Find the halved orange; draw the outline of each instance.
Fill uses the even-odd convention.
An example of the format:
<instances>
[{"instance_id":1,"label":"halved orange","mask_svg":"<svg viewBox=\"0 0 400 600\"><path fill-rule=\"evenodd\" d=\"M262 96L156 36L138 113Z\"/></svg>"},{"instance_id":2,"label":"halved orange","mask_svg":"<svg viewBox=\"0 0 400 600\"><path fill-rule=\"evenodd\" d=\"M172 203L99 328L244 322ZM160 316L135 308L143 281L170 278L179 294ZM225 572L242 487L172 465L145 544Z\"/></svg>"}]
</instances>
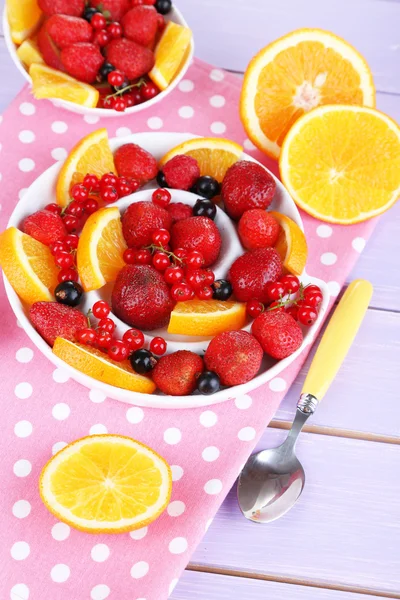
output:
<instances>
[{"instance_id":1,"label":"halved orange","mask_svg":"<svg viewBox=\"0 0 400 600\"><path fill-rule=\"evenodd\" d=\"M70 201L70 189L74 184L82 181L86 174L94 174L100 177L109 172L116 172L112 153L109 144L107 130L103 128L92 132L88 135L80 140L70 153L61 169L58 177L56 189L57 203L64 207L68 205Z\"/></svg>"},{"instance_id":2,"label":"halved orange","mask_svg":"<svg viewBox=\"0 0 400 600\"><path fill-rule=\"evenodd\" d=\"M109 282L115 281L118 273L125 264L123 254L127 247L122 231L119 209L115 207L101 209L92 214L85 223L79 241L77 252L77 266L81 282L85 292L98 289Z\"/></svg>"},{"instance_id":3,"label":"halved orange","mask_svg":"<svg viewBox=\"0 0 400 600\"><path fill-rule=\"evenodd\" d=\"M6 4L8 21L9 23L12 41L16 44L20 44L32 34L37 28L42 16L42 12L39 7L37 0L7 0Z\"/></svg>"},{"instance_id":4,"label":"halved orange","mask_svg":"<svg viewBox=\"0 0 400 600\"><path fill-rule=\"evenodd\" d=\"M271 211L270 213L278 222L281 227L277 242L275 247L281 257L284 268L291 273L298 276L302 274L307 261L308 251L306 238L304 233L294 221L282 213Z\"/></svg>"},{"instance_id":5,"label":"halved orange","mask_svg":"<svg viewBox=\"0 0 400 600\"><path fill-rule=\"evenodd\" d=\"M320 105L339 104L364 105L370 107L375 106L375 91L371 72L364 58L348 43L330 32L317 29L300 29L290 33L265 47L252 59L245 73L240 102L240 115L248 136L257 147L273 158L278 158L283 140L293 123L303 114Z\"/></svg>"},{"instance_id":6,"label":"halved orange","mask_svg":"<svg viewBox=\"0 0 400 600\"><path fill-rule=\"evenodd\" d=\"M41 499L50 512L59 519L77 529L91 533L119 533L133 530L147 526L161 514L169 502L172 486L172 477L171 470L166 461L152 449L133 439L122 435L105 434L84 437L63 448L46 464L41 473L39 485Z\"/></svg>"},{"instance_id":7,"label":"halved orange","mask_svg":"<svg viewBox=\"0 0 400 600\"><path fill-rule=\"evenodd\" d=\"M319 219L333 223L350 224L360 222L380 214L392 206L400 196L400 128L392 119L377 110L363 107L334 105L320 107L303 116L294 125L285 139L280 159L280 173L283 182L296 203L308 213Z\"/></svg>"},{"instance_id":8,"label":"halved orange","mask_svg":"<svg viewBox=\"0 0 400 600\"><path fill-rule=\"evenodd\" d=\"M182 143L170 150L167 154L163 156L160 162L161 167L172 158L177 155L183 154L188 155L196 159L199 165L201 175L208 175L215 178L220 182L222 181L228 168L238 161L242 154L243 149L239 144L227 139L202 137L204 138L195 138Z\"/></svg>"},{"instance_id":9,"label":"halved orange","mask_svg":"<svg viewBox=\"0 0 400 600\"><path fill-rule=\"evenodd\" d=\"M11 227L0 234L0 264L8 280L21 300L29 304L39 301L54 301L53 291L58 284L57 276L59 271L54 262L54 258L47 246L15 228Z\"/></svg>"},{"instance_id":10,"label":"halved orange","mask_svg":"<svg viewBox=\"0 0 400 600\"><path fill-rule=\"evenodd\" d=\"M155 50L155 62L154 66L148 75L157 86L162 90L166 89L171 82L178 73L188 54L192 38L192 34L191 29L170 21L167 25Z\"/></svg>"},{"instance_id":11,"label":"halved orange","mask_svg":"<svg viewBox=\"0 0 400 600\"><path fill-rule=\"evenodd\" d=\"M237 330L242 328L246 322L246 304L234 301L202 300L196 299L177 303L171 314L168 330L169 333L196 336L214 336L225 331Z\"/></svg>"},{"instance_id":12,"label":"halved orange","mask_svg":"<svg viewBox=\"0 0 400 600\"><path fill-rule=\"evenodd\" d=\"M32 89L34 97L38 99L49 98L53 98L60 99L78 104L87 107L92 108L96 107L99 97L99 91L92 86L79 81L60 71L34 61L29 70L29 73L32 79Z\"/></svg>"},{"instance_id":13,"label":"halved orange","mask_svg":"<svg viewBox=\"0 0 400 600\"><path fill-rule=\"evenodd\" d=\"M21 44L17 50L17 54L19 58L24 65L29 68L33 63L43 64L44 62L43 58L39 50L37 43L31 39L27 39Z\"/></svg>"}]
</instances>

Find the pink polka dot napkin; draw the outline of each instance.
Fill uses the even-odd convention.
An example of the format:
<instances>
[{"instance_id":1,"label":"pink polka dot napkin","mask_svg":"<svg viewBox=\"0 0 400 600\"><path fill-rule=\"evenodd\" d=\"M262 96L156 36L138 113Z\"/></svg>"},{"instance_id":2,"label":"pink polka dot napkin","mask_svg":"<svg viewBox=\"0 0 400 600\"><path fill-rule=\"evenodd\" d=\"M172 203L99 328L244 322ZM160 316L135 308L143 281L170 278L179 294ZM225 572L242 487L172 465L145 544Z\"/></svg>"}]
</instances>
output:
<instances>
[{"instance_id":1,"label":"pink polka dot napkin","mask_svg":"<svg viewBox=\"0 0 400 600\"><path fill-rule=\"evenodd\" d=\"M106 398L96 388L90 391L69 379L66 372L51 365L39 352L16 322L1 285L0 293L1 323L0 348L2 421L1 454L2 460L0 594L3 599L28 600L162 600L168 597L210 522L304 361L305 353L293 365L263 388L207 409L159 410L128 406ZM47 101L36 102L25 87L4 114L0 128L1 150L0 154L1 196L0 228L5 229L11 211L32 181L56 160L65 158L69 149L84 135L100 126L106 126L111 137L149 130L188 132L203 135L222 135L243 144L247 151L277 172L277 167L258 152L246 137L238 118L238 103L241 81L234 76L196 60L179 86L164 102L133 116L105 120L100 124L97 119L73 114L54 107ZM153 447L166 458L172 467L174 483L171 503L160 519L149 527L129 534L96 536L78 532L59 522L43 507L38 495L38 477L44 462L67 443L85 435L106 432L128 435ZM374 222L352 227L329 226L303 215L310 251L307 272L327 280L333 301L374 227Z\"/></svg>"}]
</instances>

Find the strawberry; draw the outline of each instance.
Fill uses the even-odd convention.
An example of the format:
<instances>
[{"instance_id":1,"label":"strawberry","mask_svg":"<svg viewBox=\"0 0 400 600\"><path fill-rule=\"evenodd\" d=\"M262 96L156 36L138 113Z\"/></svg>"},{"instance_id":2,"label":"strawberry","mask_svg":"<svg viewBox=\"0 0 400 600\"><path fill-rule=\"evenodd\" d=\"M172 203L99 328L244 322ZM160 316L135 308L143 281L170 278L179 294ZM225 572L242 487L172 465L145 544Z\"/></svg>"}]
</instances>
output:
<instances>
[{"instance_id":1,"label":"strawberry","mask_svg":"<svg viewBox=\"0 0 400 600\"><path fill-rule=\"evenodd\" d=\"M45 210L41 210L26 217L22 224L22 231L37 240L48 246L53 243L62 240L67 234L63 221L59 215Z\"/></svg>"},{"instance_id":2,"label":"strawberry","mask_svg":"<svg viewBox=\"0 0 400 600\"><path fill-rule=\"evenodd\" d=\"M303 336L301 328L294 318L289 314L284 311L269 310L263 313L256 318L252 326L252 333L261 345L265 353L278 360L288 357L300 347L303 341Z\"/></svg>"},{"instance_id":3,"label":"strawberry","mask_svg":"<svg viewBox=\"0 0 400 600\"><path fill-rule=\"evenodd\" d=\"M151 330L163 327L168 323L173 306L173 302L170 295L168 286L164 280L163 275L150 266L144 265L126 265L118 274L112 293L112 306L114 314L130 326L146 330Z\"/></svg>"},{"instance_id":4,"label":"strawberry","mask_svg":"<svg viewBox=\"0 0 400 600\"><path fill-rule=\"evenodd\" d=\"M72 44L61 50L61 61L64 66L64 70L70 75L75 78L86 83L94 83L97 74L104 61L104 57L96 45L85 42L81 42L77 44Z\"/></svg>"},{"instance_id":5,"label":"strawberry","mask_svg":"<svg viewBox=\"0 0 400 600\"><path fill-rule=\"evenodd\" d=\"M197 250L204 256L204 267L212 265L218 258L220 253L222 242L218 228L212 220L207 217L194 216L187 219L179 221L172 226L171 233L171 247L174 249L183 248L189 251Z\"/></svg>"},{"instance_id":6,"label":"strawberry","mask_svg":"<svg viewBox=\"0 0 400 600\"><path fill-rule=\"evenodd\" d=\"M274 248L260 248L247 252L233 262L229 272L229 277L233 290L234 294L239 301L246 302L253 299L265 303L269 300L267 292L268 283L276 281L282 275L282 263L279 255Z\"/></svg>"},{"instance_id":7,"label":"strawberry","mask_svg":"<svg viewBox=\"0 0 400 600\"><path fill-rule=\"evenodd\" d=\"M229 386L237 385L245 383L249 381L256 375L260 368L263 356L263 352L261 346L255 338L246 331L241 330L239 331L230 331L219 334L210 342L205 354L204 359L207 370L216 372L219 377L222 384Z\"/></svg>"},{"instance_id":8,"label":"strawberry","mask_svg":"<svg viewBox=\"0 0 400 600\"><path fill-rule=\"evenodd\" d=\"M48 16L56 14L60 14L73 16L78 17L82 16L85 6L85 0L38 0L38 4L41 10Z\"/></svg>"},{"instance_id":9,"label":"strawberry","mask_svg":"<svg viewBox=\"0 0 400 600\"><path fill-rule=\"evenodd\" d=\"M224 202L226 211L232 219L238 220L246 210L257 208L266 209L271 203L275 194L276 184L274 179L268 171L259 164L248 161L238 161L229 168L226 173L222 184L221 197Z\"/></svg>"},{"instance_id":10,"label":"strawberry","mask_svg":"<svg viewBox=\"0 0 400 600\"><path fill-rule=\"evenodd\" d=\"M185 204L180 202L175 203L170 203L166 208L172 218L172 222L175 223L182 220L189 218L193 216L193 214L191 206Z\"/></svg>"},{"instance_id":11,"label":"strawberry","mask_svg":"<svg viewBox=\"0 0 400 600\"><path fill-rule=\"evenodd\" d=\"M115 165L119 176L129 177L133 178L142 183L144 183L156 177L158 170L157 163L154 157L148 152L135 143L130 143L122 146L116 150L114 157Z\"/></svg>"},{"instance_id":12,"label":"strawberry","mask_svg":"<svg viewBox=\"0 0 400 600\"><path fill-rule=\"evenodd\" d=\"M158 29L158 13L152 6L136 6L127 12L122 19L121 23L123 27L124 33L127 38L143 46L153 46Z\"/></svg>"},{"instance_id":13,"label":"strawberry","mask_svg":"<svg viewBox=\"0 0 400 600\"><path fill-rule=\"evenodd\" d=\"M38 332L50 346L53 346L56 337L62 337L70 341L76 341L76 332L87 327L87 320L84 314L77 309L71 307L57 302L36 302L31 307L29 313L30 320L35 328Z\"/></svg>"},{"instance_id":14,"label":"strawberry","mask_svg":"<svg viewBox=\"0 0 400 600\"><path fill-rule=\"evenodd\" d=\"M88 42L92 39L93 30L89 23L84 19L81 18L57 14L50 17L46 24L46 31L58 47L62 49L72 44L80 42Z\"/></svg>"},{"instance_id":15,"label":"strawberry","mask_svg":"<svg viewBox=\"0 0 400 600\"><path fill-rule=\"evenodd\" d=\"M90 0L90 5L95 8L101 7L102 12L105 13L106 18L110 17L112 21L120 21L123 16L130 8L130 0Z\"/></svg>"},{"instance_id":16,"label":"strawberry","mask_svg":"<svg viewBox=\"0 0 400 600\"><path fill-rule=\"evenodd\" d=\"M149 72L154 67L154 55L151 50L140 45L133 41L126 38L113 39L107 46L107 61L113 65L119 70L123 72L129 79L134 80L141 77Z\"/></svg>"},{"instance_id":17,"label":"strawberry","mask_svg":"<svg viewBox=\"0 0 400 600\"><path fill-rule=\"evenodd\" d=\"M242 245L247 249L264 248L276 245L280 229L280 225L274 217L263 209L250 209L241 216L238 226L238 232Z\"/></svg>"},{"instance_id":18,"label":"strawberry","mask_svg":"<svg viewBox=\"0 0 400 600\"><path fill-rule=\"evenodd\" d=\"M192 187L200 176L200 169L197 160L192 157L184 155L177 155L168 161L163 167L163 172L168 185L170 188L188 190Z\"/></svg>"},{"instance_id":19,"label":"strawberry","mask_svg":"<svg viewBox=\"0 0 400 600\"><path fill-rule=\"evenodd\" d=\"M60 55L60 51L50 36L47 30L47 21L41 28L38 34L37 39L38 46L41 54L43 58L47 65L57 70L66 71L61 61Z\"/></svg>"},{"instance_id":20,"label":"strawberry","mask_svg":"<svg viewBox=\"0 0 400 600\"><path fill-rule=\"evenodd\" d=\"M122 217L122 222L123 234L127 244L130 247L137 247L146 246L152 244L152 233L158 229L170 229L172 224L172 219L168 212L163 208L157 206L153 203L149 201L140 201L130 205Z\"/></svg>"},{"instance_id":21,"label":"strawberry","mask_svg":"<svg viewBox=\"0 0 400 600\"><path fill-rule=\"evenodd\" d=\"M163 356L152 371L153 381L161 392L169 395L178 396L189 395L195 390L198 376L204 371L204 364L202 358L193 352L185 350L181 350L166 356Z\"/></svg>"}]
</instances>

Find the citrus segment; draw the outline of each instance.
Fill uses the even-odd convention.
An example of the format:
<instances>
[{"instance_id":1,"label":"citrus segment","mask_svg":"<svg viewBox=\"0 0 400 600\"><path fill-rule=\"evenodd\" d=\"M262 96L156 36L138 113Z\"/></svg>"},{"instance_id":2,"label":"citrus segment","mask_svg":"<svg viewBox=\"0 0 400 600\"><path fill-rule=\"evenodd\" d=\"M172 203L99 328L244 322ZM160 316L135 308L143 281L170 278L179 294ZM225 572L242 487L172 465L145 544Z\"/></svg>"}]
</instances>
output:
<instances>
[{"instance_id":1,"label":"citrus segment","mask_svg":"<svg viewBox=\"0 0 400 600\"><path fill-rule=\"evenodd\" d=\"M39 64L35 60L28 71L32 79L33 93L34 97L38 99L49 98L56 98L82 105L91 108L96 108L99 96L99 91L92 86L81 82L58 70L53 69L45 65Z\"/></svg>"},{"instance_id":2,"label":"citrus segment","mask_svg":"<svg viewBox=\"0 0 400 600\"><path fill-rule=\"evenodd\" d=\"M27 39L21 44L17 50L17 54L19 58L24 64L28 68L34 63L43 63L44 61L36 42L30 39Z\"/></svg>"},{"instance_id":3,"label":"citrus segment","mask_svg":"<svg viewBox=\"0 0 400 600\"><path fill-rule=\"evenodd\" d=\"M160 160L160 166L162 166L172 158L177 155L185 154L190 156L197 160L200 168L201 176L208 175L213 177L220 182L222 181L228 168L234 164L242 155L243 149L239 144L223 138L195 138L182 143L171 150Z\"/></svg>"},{"instance_id":4,"label":"citrus segment","mask_svg":"<svg viewBox=\"0 0 400 600\"><path fill-rule=\"evenodd\" d=\"M37 0L7 0L6 4L8 21L9 23L12 41L16 44L20 44L33 33L38 26L42 15Z\"/></svg>"},{"instance_id":5,"label":"citrus segment","mask_svg":"<svg viewBox=\"0 0 400 600\"><path fill-rule=\"evenodd\" d=\"M101 382L131 391L143 393L153 393L155 389L155 385L152 380L133 371L128 360L120 362L116 362L110 359L103 353L96 349L71 342L65 339L58 337L55 341L53 348L53 353L71 366L83 373Z\"/></svg>"},{"instance_id":6,"label":"citrus segment","mask_svg":"<svg viewBox=\"0 0 400 600\"><path fill-rule=\"evenodd\" d=\"M148 75L157 86L162 90L166 89L179 71L181 66L185 59L189 50L192 38L192 33L190 29L170 21L167 25L155 50L155 63L153 68Z\"/></svg>"},{"instance_id":7,"label":"citrus segment","mask_svg":"<svg viewBox=\"0 0 400 600\"><path fill-rule=\"evenodd\" d=\"M280 170L282 181L297 204L307 212L319 219L333 223L348 224L360 222L382 213L395 203L400 194L400 129L397 124L384 114L371 108L348 106L325 106L316 109L303 117L293 126L283 144L280 162Z\"/></svg>"},{"instance_id":8,"label":"citrus segment","mask_svg":"<svg viewBox=\"0 0 400 600\"><path fill-rule=\"evenodd\" d=\"M48 247L28 235L23 233L13 226L0 234L0 264L8 280L20 298L25 302L29 304L39 301L54 301L53 292L58 283L58 269L54 263L54 259Z\"/></svg>"},{"instance_id":9,"label":"citrus segment","mask_svg":"<svg viewBox=\"0 0 400 600\"><path fill-rule=\"evenodd\" d=\"M165 460L150 448L131 438L119 435L106 434L85 437L70 444L57 453L43 468L39 483L41 499L49 510L61 520L78 529L93 533L117 533L129 531L143 527L155 520L165 509L170 499L172 483L171 471Z\"/></svg>"},{"instance_id":10,"label":"citrus segment","mask_svg":"<svg viewBox=\"0 0 400 600\"><path fill-rule=\"evenodd\" d=\"M119 210L117 207L99 209L89 217L84 226L80 237L77 252L77 266L82 285L85 291L98 289L109 282L115 281L118 273L125 264L123 254L127 247L123 236Z\"/></svg>"},{"instance_id":11,"label":"citrus segment","mask_svg":"<svg viewBox=\"0 0 400 600\"><path fill-rule=\"evenodd\" d=\"M64 207L70 202L70 189L72 185L83 180L86 174L93 174L99 177L109 172L115 172L115 168L113 156L109 144L107 130L103 128L95 131L80 140L77 145L73 148L60 171L57 183L56 192L57 200L58 204Z\"/></svg>"},{"instance_id":12,"label":"citrus segment","mask_svg":"<svg viewBox=\"0 0 400 600\"><path fill-rule=\"evenodd\" d=\"M196 336L214 336L225 331L237 330L242 328L246 322L246 305L240 302L211 300L204 301L196 299L177 303L171 314L168 330L169 333Z\"/></svg>"},{"instance_id":13,"label":"citrus segment","mask_svg":"<svg viewBox=\"0 0 400 600\"><path fill-rule=\"evenodd\" d=\"M316 29L301 29L292 32L265 47L252 59L245 73L240 103L240 113L243 124L249 137L257 147L274 158L278 158L284 137L296 120L305 113L320 105L339 104L363 105L371 107L375 105L375 92L371 73L363 57L349 44L330 32Z\"/></svg>"},{"instance_id":14,"label":"citrus segment","mask_svg":"<svg viewBox=\"0 0 400 600\"><path fill-rule=\"evenodd\" d=\"M297 224L291 219L285 215L274 211L269 212L277 221L281 227L277 242L275 247L281 257L284 268L291 273L298 276L301 275L306 265L308 252L306 238L303 232Z\"/></svg>"}]
</instances>

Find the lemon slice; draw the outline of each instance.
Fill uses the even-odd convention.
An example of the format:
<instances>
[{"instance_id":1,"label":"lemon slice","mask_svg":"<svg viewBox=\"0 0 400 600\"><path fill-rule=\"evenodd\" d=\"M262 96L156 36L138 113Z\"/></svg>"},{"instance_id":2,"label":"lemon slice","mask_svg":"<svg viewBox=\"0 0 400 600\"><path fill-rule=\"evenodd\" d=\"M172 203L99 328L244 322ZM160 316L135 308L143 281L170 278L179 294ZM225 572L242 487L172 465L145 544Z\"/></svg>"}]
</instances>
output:
<instances>
[{"instance_id":1,"label":"lemon slice","mask_svg":"<svg viewBox=\"0 0 400 600\"><path fill-rule=\"evenodd\" d=\"M284 268L291 273L298 276L301 275L306 265L308 253L307 242L304 233L294 221L285 215L274 211L269 212L277 221L281 227L279 235L275 247L281 258Z\"/></svg>"},{"instance_id":2,"label":"lemon slice","mask_svg":"<svg viewBox=\"0 0 400 600\"><path fill-rule=\"evenodd\" d=\"M169 333L193 336L214 336L225 331L241 329L246 324L246 305L240 302L211 300L204 301L196 299L177 303L171 314L168 330Z\"/></svg>"},{"instance_id":3,"label":"lemon slice","mask_svg":"<svg viewBox=\"0 0 400 600\"><path fill-rule=\"evenodd\" d=\"M170 21L167 25L155 50L155 63L153 68L148 74L152 81L162 90L166 89L171 82L180 70L182 64L184 63L190 48L192 37L192 33L190 29Z\"/></svg>"},{"instance_id":4,"label":"lemon slice","mask_svg":"<svg viewBox=\"0 0 400 600\"><path fill-rule=\"evenodd\" d=\"M60 71L41 64L37 64L35 60L34 63L30 66L29 73L32 79L33 94L36 99L51 98L60 99L81 105L86 107L93 108L97 106L99 95L99 91L92 86L79 81Z\"/></svg>"},{"instance_id":5,"label":"lemon slice","mask_svg":"<svg viewBox=\"0 0 400 600\"><path fill-rule=\"evenodd\" d=\"M46 464L41 473L39 485L41 498L47 509L59 519L78 529L92 533L121 533L145 527L155 520L165 509L170 499L172 484L171 470L165 460L150 448L126 436L106 434L89 436L78 440L62 449Z\"/></svg>"},{"instance_id":6,"label":"lemon slice","mask_svg":"<svg viewBox=\"0 0 400 600\"><path fill-rule=\"evenodd\" d=\"M29 68L33 63L44 63L44 61L37 45L37 43L30 39L27 39L21 44L17 50L17 54L19 58L24 65Z\"/></svg>"},{"instance_id":7,"label":"lemon slice","mask_svg":"<svg viewBox=\"0 0 400 600\"><path fill-rule=\"evenodd\" d=\"M7 0L6 4L8 21L9 23L12 41L16 44L20 44L34 32L38 26L42 16L42 12L39 7L37 0Z\"/></svg>"}]
</instances>

